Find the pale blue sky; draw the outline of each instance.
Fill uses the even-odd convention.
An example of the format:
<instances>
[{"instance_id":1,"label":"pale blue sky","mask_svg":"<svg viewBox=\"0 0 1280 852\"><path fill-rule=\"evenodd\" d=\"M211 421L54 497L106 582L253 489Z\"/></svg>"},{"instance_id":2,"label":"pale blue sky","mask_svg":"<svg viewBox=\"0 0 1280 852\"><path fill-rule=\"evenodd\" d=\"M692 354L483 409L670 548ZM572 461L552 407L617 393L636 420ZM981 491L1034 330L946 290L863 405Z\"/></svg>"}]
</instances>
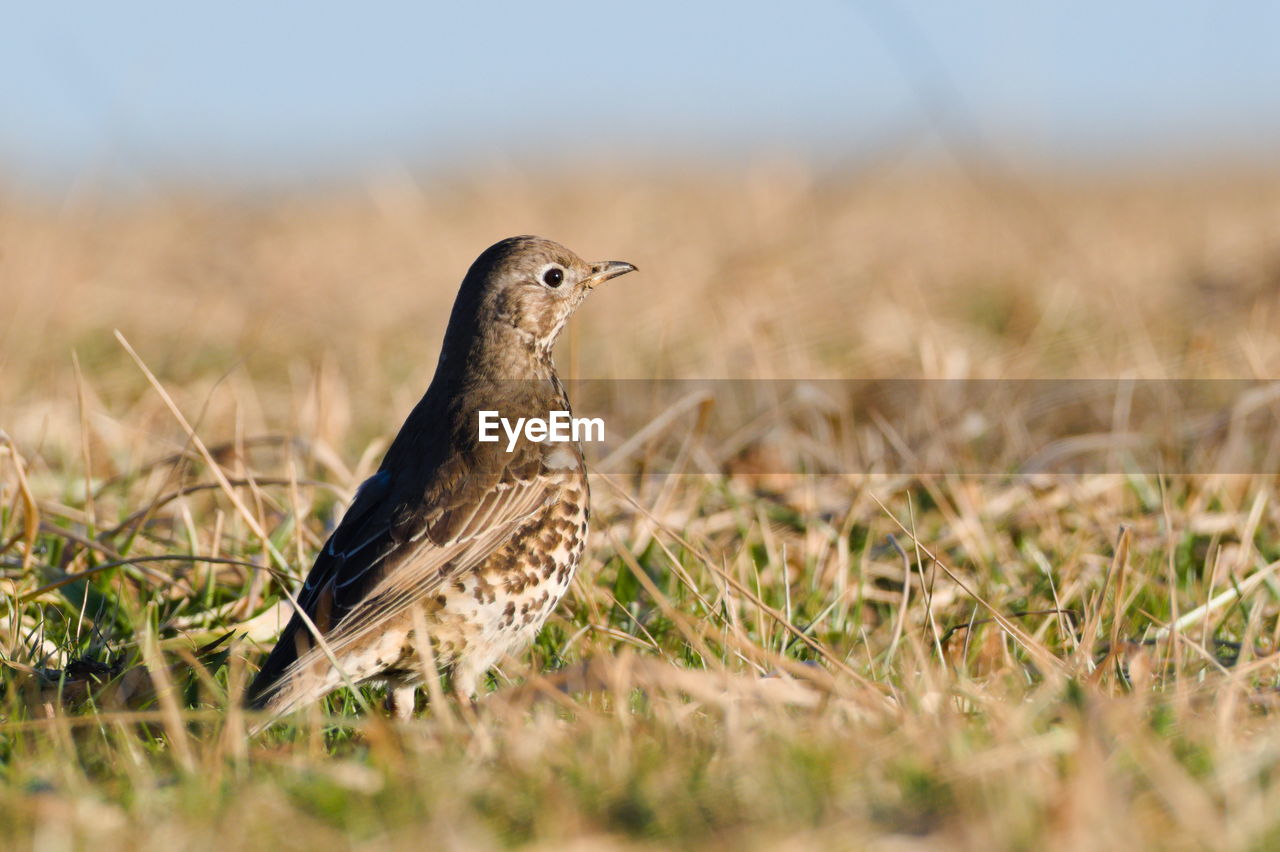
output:
<instances>
[{"instance_id":1,"label":"pale blue sky","mask_svg":"<svg viewBox=\"0 0 1280 852\"><path fill-rule=\"evenodd\" d=\"M538 163L586 156L605 161L740 157L791 150L825 159L857 156L898 146L937 146L940 138L1041 161L1139 163L1242 153L1260 160L1280 144L1280 4L1259 0L1224 3L1077 0L1056 5L1032 0L790 3L652 0L646 3L499 2L439 5L405 2L225 2L189 4L113 0L109 3L11 4L0 27L0 181L59 185L86 179L155 180L174 175L221 181L355 177L390 166L443 170L472 161Z\"/></svg>"}]
</instances>

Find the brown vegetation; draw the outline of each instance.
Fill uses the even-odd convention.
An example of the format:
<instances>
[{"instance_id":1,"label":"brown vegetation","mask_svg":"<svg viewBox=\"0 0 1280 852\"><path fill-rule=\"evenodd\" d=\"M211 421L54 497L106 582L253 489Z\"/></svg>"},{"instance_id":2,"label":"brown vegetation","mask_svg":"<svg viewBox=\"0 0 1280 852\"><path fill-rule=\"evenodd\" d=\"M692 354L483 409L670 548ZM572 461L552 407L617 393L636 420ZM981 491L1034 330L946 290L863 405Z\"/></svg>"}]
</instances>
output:
<instances>
[{"instance_id":1,"label":"brown vegetation","mask_svg":"<svg viewBox=\"0 0 1280 852\"><path fill-rule=\"evenodd\" d=\"M279 550L296 578L429 379L456 282L478 250L509 233L540 232L593 257L619 256L641 270L595 295L562 341L561 372L581 378L1266 378L1280 373L1280 179L1251 175L1013 182L892 171L827 176L781 162L737 175L539 178L509 172L441 186L392 175L353 193L247 201L160 197L110 204L86 195L57 204L0 201L0 651L11 664L0 676L0 820L22 838L109 848L136 846L139 828L165 846L495 846L512 842L787 847L933 842L976 848L1267 847L1280 829L1276 708L1280 653L1280 498L1276 473L1163 475L1142 469L1051 477L890 474L797 475L746 454L712 473L654 478L609 472L594 481L593 544L570 596L529 656L508 662L477 709L438 699L407 727L357 716L353 701L247 741L243 715L227 706L278 620L267 551ZM122 659L153 673L155 702L66 700L96 693L46 671L116 676ZM229 654L196 661L192 649L231 630L244 634ZM779 422L774 444L810 439L793 421ZM154 384L111 332L116 328L155 377Z\"/></svg>"}]
</instances>

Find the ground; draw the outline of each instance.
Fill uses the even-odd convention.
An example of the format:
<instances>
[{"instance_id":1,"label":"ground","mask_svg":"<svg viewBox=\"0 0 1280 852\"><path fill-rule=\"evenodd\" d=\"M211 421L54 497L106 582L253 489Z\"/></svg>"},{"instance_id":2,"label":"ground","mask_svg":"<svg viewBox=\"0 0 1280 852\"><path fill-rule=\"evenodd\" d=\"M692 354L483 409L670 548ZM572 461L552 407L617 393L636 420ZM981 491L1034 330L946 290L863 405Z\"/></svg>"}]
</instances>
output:
<instances>
[{"instance_id":1,"label":"ground","mask_svg":"<svg viewBox=\"0 0 1280 852\"><path fill-rule=\"evenodd\" d=\"M1069 471L1026 475L1009 455L871 464L895 433L930 434L944 452L967 439L932 411L872 411L856 394L818 416L794 393L730 442L687 405L620 457L597 457L590 543L580 576L529 654L504 662L473 708L434 683L414 722L394 726L349 693L252 739L232 701L272 638L282 584L294 583L428 381L454 289L471 258L495 239L532 230L590 257L632 261L641 271L600 289L576 317L557 354L563 375L583 379L672 379L1263 379L1280 373L1280 178L1257 174L1023 177L879 167L829 175L780 160L737 174L531 176L502 172L444 183L391 176L345 191L250 201L171 190L120 201L88 192L56 202L7 195L0 203L0 567L5 606L0 614L0 819L11 843L49 847L556 847L653 847L1268 848L1279 836L1280 499L1276 473L1280 429L1261 429L1253 462L1153 469L1104 455ZM625 409L612 449L664 410Z\"/></svg>"}]
</instances>

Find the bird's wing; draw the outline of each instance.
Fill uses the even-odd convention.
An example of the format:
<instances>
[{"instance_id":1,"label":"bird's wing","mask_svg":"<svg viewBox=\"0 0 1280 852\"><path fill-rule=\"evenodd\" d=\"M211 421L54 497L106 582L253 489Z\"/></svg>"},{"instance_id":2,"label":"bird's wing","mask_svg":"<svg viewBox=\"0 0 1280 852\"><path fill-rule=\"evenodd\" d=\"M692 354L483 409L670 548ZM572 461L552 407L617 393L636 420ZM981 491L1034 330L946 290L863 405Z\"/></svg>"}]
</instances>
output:
<instances>
[{"instance_id":1,"label":"bird's wing","mask_svg":"<svg viewBox=\"0 0 1280 852\"><path fill-rule=\"evenodd\" d=\"M559 497L559 485L540 471L528 476L503 476L491 482L466 482L461 500L446 508L434 508L417 518L402 522L413 534L393 547L387 556L359 572L346 572L333 584L335 601L345 615L334 630L331 648L335 654L439 588L480 563L502 545L522 525Z\"/></svg>"},{"instance_id":2,"label":"bird's wing","mask_svg":"<svg viewBox=\"0 0 1280 852\"><path fill-rule=\"evenodd\" d=\"M277 698L289 693L289 681L315 668L327 669L330 655L341 663L347 653L405 609L484 560L526 522L559 498L561 480L544 469L542 445L523 443L509 454L490 444L468 456L454 455L437 468L426 487L414 494L409 482L396 482L392 473L380 472L362 486L345 517L320 554L298 600L325 642L322 648L308 625L295 614L250 689L250 702L256 706L279 705ZM289 706L308 700L307 695L296 695Z\"/></svg>"}]
</instances>

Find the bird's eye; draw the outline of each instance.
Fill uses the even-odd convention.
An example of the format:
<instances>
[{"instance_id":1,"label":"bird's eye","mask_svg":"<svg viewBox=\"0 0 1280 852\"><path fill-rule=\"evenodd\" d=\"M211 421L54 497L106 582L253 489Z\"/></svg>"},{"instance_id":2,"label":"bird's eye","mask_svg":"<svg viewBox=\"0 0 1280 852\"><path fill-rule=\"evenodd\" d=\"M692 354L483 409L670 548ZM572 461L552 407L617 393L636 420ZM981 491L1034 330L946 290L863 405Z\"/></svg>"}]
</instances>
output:
<instances>
[{"instance_id":1,"label":"bird's eye","mask_svg":"<svg viewBox=\"0 0 1280 852\"><path fill-rule=\"evenodd\" d=\"M545 271L542 277L543 283L550 287L555 288L559 287L563 281L564 273L561 268L553 266Z\"/></svg>"}]
</instances>

